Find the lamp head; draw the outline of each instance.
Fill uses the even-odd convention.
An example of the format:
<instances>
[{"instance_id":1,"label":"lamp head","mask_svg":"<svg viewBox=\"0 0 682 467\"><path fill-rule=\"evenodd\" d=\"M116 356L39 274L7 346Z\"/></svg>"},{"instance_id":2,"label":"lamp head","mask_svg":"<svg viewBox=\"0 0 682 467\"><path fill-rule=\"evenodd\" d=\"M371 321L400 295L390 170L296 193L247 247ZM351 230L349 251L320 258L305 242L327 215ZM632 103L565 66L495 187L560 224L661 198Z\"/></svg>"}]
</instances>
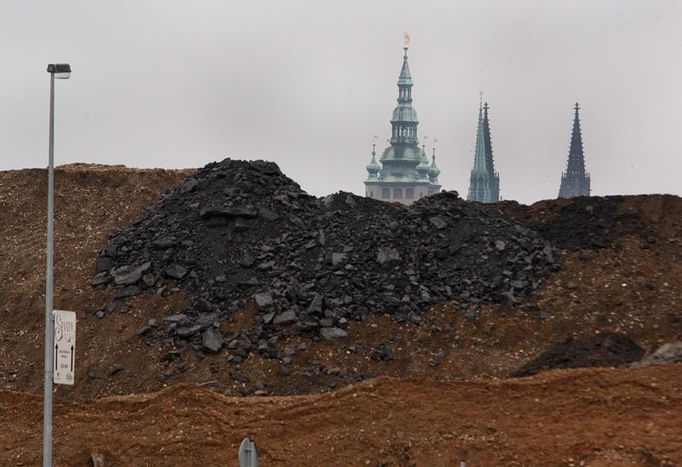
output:
<instances>
[{"instance_id":1,"label":"lamp head","mask_svg":"<svg viewBox=\"0 0 682 467\"><path fill-rule=\"evenodd\" d=\"M47 68L48 73L54 74L55 79L69 79L71 71L71 68L69 64L49 64Z\"/></svg>"}]
</instances>

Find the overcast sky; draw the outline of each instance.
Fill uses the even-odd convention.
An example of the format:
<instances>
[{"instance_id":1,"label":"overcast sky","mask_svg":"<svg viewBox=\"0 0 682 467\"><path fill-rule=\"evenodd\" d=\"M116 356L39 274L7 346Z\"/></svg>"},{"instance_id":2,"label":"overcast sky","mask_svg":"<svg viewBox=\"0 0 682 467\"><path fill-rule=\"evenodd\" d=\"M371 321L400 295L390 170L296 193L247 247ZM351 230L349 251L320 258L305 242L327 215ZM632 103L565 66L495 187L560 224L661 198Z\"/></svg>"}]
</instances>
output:
<instances>
[{"instance_id":1,"label":"overcast sky","mask_svg":"<svg viewBox=\"0 0 682 467\"><path fill-rule=\"evenodd\" d=\"M373 134L378 136L381 151L390 132L389 120L396 100L404 30L411 34L410 65L414 81L413 102L419 117L419 134L440 140L437 151L443 187L466 194L473 155L480 88L489 103L494 154L503 198L527 202L556 197L567 158L575 101L580 101L586 162L592 177L592 194L682 193L682 7L679 1L565 1L347 1L144 1L48 1L0 0L0 160L0 170L47 166L49 76L45 70L47 63L69 62L73 69L71 80L57 82L56 163L89 162L146 167L196 167L226 157L273 160L307 191L317 196L341 190L363 193Z\"/></svg>"}]
</instances>

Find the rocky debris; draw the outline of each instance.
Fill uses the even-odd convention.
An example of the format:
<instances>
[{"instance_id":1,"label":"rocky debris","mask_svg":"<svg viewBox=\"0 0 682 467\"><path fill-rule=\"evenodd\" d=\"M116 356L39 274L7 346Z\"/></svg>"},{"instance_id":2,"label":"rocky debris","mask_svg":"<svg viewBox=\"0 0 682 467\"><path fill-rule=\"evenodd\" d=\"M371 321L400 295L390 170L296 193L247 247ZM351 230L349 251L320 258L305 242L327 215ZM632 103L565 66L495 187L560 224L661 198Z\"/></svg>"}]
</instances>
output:
<instances>
[{"instance_id":1,"label":"rocky debris","mask_svg":"<svg viewBox=\"0 0 682 467\"><path fill-rule=\"evenodd\" d=\"M129 285L117 290L114 295L114 299L122 299L132 297L137 295L142 292L139 286L133 285Z\"/></svg>"},{"instance_id":2,"label":"rocky debris","mask_svg":"<svg viewBox=\"0 0 682 467\"><path fill-rule=\"evenodd\" d=\"M216 329L211 327L207 329L204 333L202 337L202 348L212 353L218 352L222 348L224 341L222 334Z\"/></svg>"},{"instance_id":3,"label":"rocky debris","mask_svg":"<svg viewBox=\"0 0 682 467\"><path fill-rule=\"evenodd\" d=\"M274 325L278 326L282 326L292 324L298 321L295 311L287 310L274 317L272 321Z\"/></svg>"},{"instance_id":4,"label":"rocky debris","mask_svg":"<svg viewBox=\"0 0 682 467\"><path fill-rule=\"evenodd\" d=\"M175 279L182 279L187 273L187 269L182 266L178 264L172 264L167 267L165 272L168 277Z\"/></svg>"},{"instance_id":5,"label":"rocky debris","mask_svg":"<svg viewBox=\"0 0 682 467\"><path fill-rule=\"evenodd\" d=\"M124 370L124 365L120 363L114 363L109 370L109 375L112 376Z\"/></svg>"},{"instance_id":6,"label":"rocky debris","mask_svg":"<svg viewBox=\"0 0 682 467\"><path fill-rule=\"evenodd\" d=\"M602 367L618 367L626 365L641 359L645 352L639 345L626 335L606 331L580 340L570 337L562 342L555 344L537 357L531 360L514 372L511 376L518 377L529 376L544 371L557 368Z\"/></svg>"},{"instance_id":7,"label":"rocky debris","mask_svg":"<svg viewBox=\"0 0 682 467\"><path fill-rule=\"evenodd\" d=\"M258 293L254 295L257 306L259 310L266 310L270 309L273 305L273 299L271 294L267 293Z\"/></svg>"},{"instance_id":8,"label":"rocky debris","mask_svg":"<svg viewBox=\"0 0 682 467\"><path fill-rule=\"evenodd\" d=\"M372 353L371 358L375 361L390 361L395 359L395 354L391 346L387 343L382 343L372 349Z\"/></svg>"},{"instance_id":9,"label":"rocky debris","mask_svg":"<svg viewBox=\"0 0 682 467\"><path fill-rule=\"evenodd\" d=\"M401 262L401 258L400 254L398 250L394 248L389 248L379 247L377 253L377 263L388 266L398 264Z\"/></svg>"},{"instance_id":10,"label":"rocky debris","mask_svg":"<svg viewBox=\"0 0 682 467\"><path fill-rule=\"evenodd\" d=\"M325 340L331 341L340 339L348 337L348 333L342 329L334 327L324 327L320 329L320 333Z\"/></svg>"},{"instance_id":11,"label":"rocky debris","mask_svg":"<svg viewBox=\"0 0 682 467\"><path fill-rule=\"evenodd\" d=\"M507 201L500 204L501 208L516 217L528 227L534 230L560 248L572 251L582 249L601 249L609 247L614 243L615 239L622 235L633 234L643 237L647 243L654 243L657 239L649 224L644 221L636 211L623 210L619 207L623 204L624 196L608 196L604 197L581 197L573 198L562 203L554 202L548 206L548 212L539 218L535 213L522 213L521 205L513 201Z\"/></svg>"},{"instance_id":12,"label":"rocky debris","mask_svg":"<svg viewBox=\"0 0 682 467\"><path fill-rule=\"evenodd\" d=\"M134 266L126 265L116 269L113 269L111 273L115 285L131 285L137 283L142 278L142 274L151 268L151 262L146 262L139 266Z\"/></svg>"},{"instance_id":13,"label":"rocky debris","mask_svg":"<svg viewBox=\"0 0 682 467\"><path fill-rule=\"evenodd\" d=\"M115 298L122 299L144 292L164 296L178 283L192 303L181 315L168 316L162 321L170 336L210 352L221 350L223 340L227 345L231 364L241 362L254 350L274 358L281 358L275 338L281 334L301 333L332 340L345 338L349 320L361 321L368 313L388 313L398 322L421 323L420 315L435 303L456 300L467 310L485 303L516 304L538 287L542 277L555 263L554 248L535 232L522 226L497 209L463 201L452 191L425 198L407 208L342 192L319 199L306 194L273 163L260 161L248 162L227 159L202 168L170 192L133 225L110 235L110 245L101 251L93 286L113 286ZM218 326L253 300L257 312L250 326L223 334ZM162 333L146 330L141 334L163 338ZM212 313L210 322L203 318Z\"/></svg>"},{"instance_id":14,"label":"rocky debris","mask_svg":"<svg viewBox=\"0 0 682 467\"><path fill-rule=\"evenodd\" d=\"M147 324L136 332L137 335L145 335L150 332L154 329L158 327L158 323L157 320L153 319L149 319Z\"/></svg>"},{"instance_id":15,"label":"rocky debris","mask_svg":"<svg viewBox=\"0 0 682 467\"><path fill-rule=\"evenodd\" d=\"M630 366L634 367L639 367L654 364L682 363L682 342L674 342L672 343L667 343L660 346L657 350L641 359L639 362L635 362Z\"/></svg>"}]
</instances>

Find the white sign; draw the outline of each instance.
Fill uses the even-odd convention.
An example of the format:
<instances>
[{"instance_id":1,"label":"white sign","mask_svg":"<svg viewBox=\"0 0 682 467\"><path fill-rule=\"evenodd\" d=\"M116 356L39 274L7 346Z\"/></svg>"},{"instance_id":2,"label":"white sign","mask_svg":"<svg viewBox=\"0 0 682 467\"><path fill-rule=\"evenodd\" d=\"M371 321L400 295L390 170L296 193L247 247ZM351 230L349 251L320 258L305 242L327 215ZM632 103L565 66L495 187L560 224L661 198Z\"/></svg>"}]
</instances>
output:
<instances>
[{"instance_id":1,"label":"white sign","mask_svg":"<svg viewBox=\"0 0 682 467\"><path fill-rule=\"evenodd\" d=\"M54 383L73 385L74 381L75 356L76 344L76 313L69 311L54 310Z\"/></svg>"}]
</instances>

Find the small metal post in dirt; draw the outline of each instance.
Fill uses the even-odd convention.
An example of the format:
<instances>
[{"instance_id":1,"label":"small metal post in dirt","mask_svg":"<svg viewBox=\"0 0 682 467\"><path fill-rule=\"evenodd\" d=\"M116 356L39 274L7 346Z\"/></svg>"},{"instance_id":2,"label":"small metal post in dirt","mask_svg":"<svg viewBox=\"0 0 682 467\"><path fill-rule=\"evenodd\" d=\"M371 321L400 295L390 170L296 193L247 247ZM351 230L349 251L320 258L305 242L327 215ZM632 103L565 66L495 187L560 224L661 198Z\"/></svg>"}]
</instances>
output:
<instances>
[{"instance_id":1,"label":"small metal post in dirt","mask_svg":"<svg viewBox=\"0 0 682 467\"><path fill-rule=\"evenodd\" d=\"M240 446L238 454L239 466L242 467L258 467L259 465L257 451L256 446L254 441L247 437L248 438L244 438Z\"/></svg>"},{"instance_id":2,"label":"small metal post in dirt","mask_svg":"<svg viewBox=\"0 0 682 467\"><path fill-rule=\"evenodd\" d=\"M69 64L49 64L47 70L50 75L50 98L48 188L47 195L48 199L47 216L46 280L45 338L44 404L43 443L43 466L48 467L52 466L52 400L54 361L54 332L53 309L53 239L54 235L53 228L54 206L54 79L68 79L71 71Z\"/></svg>"}]
</instances>

